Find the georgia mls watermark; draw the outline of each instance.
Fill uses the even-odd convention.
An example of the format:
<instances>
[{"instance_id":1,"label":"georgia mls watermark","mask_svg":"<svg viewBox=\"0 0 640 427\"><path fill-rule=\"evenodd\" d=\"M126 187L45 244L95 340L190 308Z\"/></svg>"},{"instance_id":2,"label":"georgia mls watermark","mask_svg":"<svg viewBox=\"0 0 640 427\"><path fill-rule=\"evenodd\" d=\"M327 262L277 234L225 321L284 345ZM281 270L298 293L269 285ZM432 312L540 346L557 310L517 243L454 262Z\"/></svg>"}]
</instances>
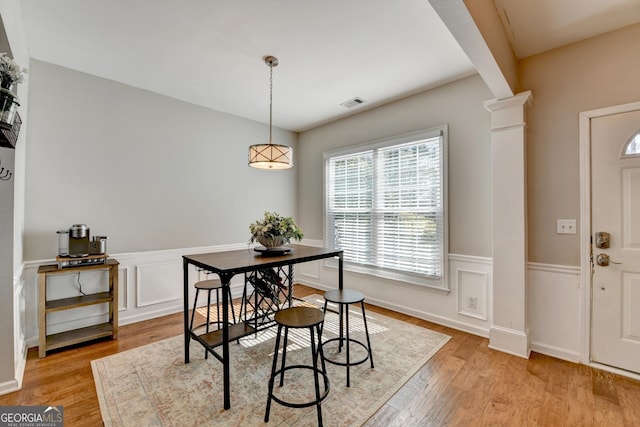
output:
<instances>
[{"instance_id":1,"label":"georgia mls watermark","mask_svg":"<svg viewBox=\"0 0 640 427\"><path fill-rule=\"evenodd\" d=\"M63 406L0 406L0 427L62 427L64 423Z\"/></svg>"}]
</instances>

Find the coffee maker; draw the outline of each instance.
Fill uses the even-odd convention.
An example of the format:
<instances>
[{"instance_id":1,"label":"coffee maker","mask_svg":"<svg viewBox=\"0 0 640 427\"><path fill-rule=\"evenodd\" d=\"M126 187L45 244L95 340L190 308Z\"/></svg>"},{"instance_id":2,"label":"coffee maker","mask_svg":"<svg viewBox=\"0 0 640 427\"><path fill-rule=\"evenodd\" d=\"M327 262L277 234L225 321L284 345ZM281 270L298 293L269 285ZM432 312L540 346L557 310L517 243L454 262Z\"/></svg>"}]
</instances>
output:
<instances>
[{"instance_id":1,"label":"coffee maker","mask_svg":"<svg viewBox=\"0 0 640 427\"><path fill-rule=\"evenodd\" d=\"M58 255L61 257L68 257L75 258L86 257L90 255L104 255L106 252L106 242L107 236L93 236L93 239L90 238L90 228L83 224L74 224L68 229L58 230L57 232L59 239L59 251Z\"/></svg>"},{"instance_id":2,"label":"coffee maker","mask_svg":"<svg viewBox=\"0 0 640 427\"><path fill-rule=\"evenodd\" d=\"M69 230L69 257L84 257L89 255L89 243L90 229L84 224L74 224Z\"/></svg>"}]
</instances>

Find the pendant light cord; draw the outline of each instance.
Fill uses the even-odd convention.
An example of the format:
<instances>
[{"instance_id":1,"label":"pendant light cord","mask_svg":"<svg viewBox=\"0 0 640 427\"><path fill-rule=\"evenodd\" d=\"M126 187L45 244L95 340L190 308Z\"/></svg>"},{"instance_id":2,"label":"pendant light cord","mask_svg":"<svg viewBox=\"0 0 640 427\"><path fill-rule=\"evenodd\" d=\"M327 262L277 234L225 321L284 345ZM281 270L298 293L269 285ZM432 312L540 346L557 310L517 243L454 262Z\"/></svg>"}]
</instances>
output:
<instances>
[{"instance_id":1,"label":"pendant light cord","mask_svg":"<svg viewBox=\"0 0 640 427\"><path fill-rule=\"evenodd\" d=\"M273 56L267 56L263 58L266 65L270 67L269 82L269 136L268 143L262 143L254 144L249 147L249 166L260 169L275 170L289 169L293 167L293 148L289 146L273 143L273 67L278 66L278 59Z\"/></svg>"},{"instance_id":2,"label":"pendant light cord","mask_svg":"<svg viewBox=\"0 0 640 427\"><path fill-rule=\"evenodd\" d=\"M272 103L273 103L272 99L273 99L272 95L273 89L272 91L273 83L273 64L271 61L269 65L270 71L270 113L269 134L269 144L272 144Z\"/></svg>"}]
</instances>

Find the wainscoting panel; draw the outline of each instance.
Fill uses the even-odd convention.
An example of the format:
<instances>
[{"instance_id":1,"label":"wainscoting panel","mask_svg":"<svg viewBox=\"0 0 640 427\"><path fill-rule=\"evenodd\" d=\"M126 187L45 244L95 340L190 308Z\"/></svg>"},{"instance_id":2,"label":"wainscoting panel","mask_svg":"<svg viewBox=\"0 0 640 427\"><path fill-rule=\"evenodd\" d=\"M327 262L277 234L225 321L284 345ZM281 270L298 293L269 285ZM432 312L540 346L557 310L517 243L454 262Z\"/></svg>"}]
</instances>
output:
<instances>
[{"instance_id":1,"label":"wainscoting panel","mask_svg":"<svg viewBox=\"0 0 640 427\"><path fill-rule=\"evenodd\" d=\"M527 274L527 290L526 294L530 336L530 344L533 351L570 361L579 362L580 358L581 319L580 288L580 267L575 267L533 263L529 263Z\"/></svg>"},{"instance_id":2,"label":"wainscoting panel","mask_svg":"<svg viewBox=\"0 0 640 427\"><path fill-rule=\"evenodd\" d=\"M128 295L129 291L128 282L129 267L119 267L118 272L118 309L120 313L127 311L129 307L129 300Z\"/></svg>"},{"instance_id":3,"label":"wainscoting panel","mask_svg":"<svg viewBox=\"0 0 640 427\"><path fill-rule=\"evenodd\" d=\"M136 307L139 308L183 299L182 298L183 293L182 280L182 262L172 262L168 263L144 264L136 266Z\"/></svg>"},{"instance_id":4,"label":"wainscoting panel","mask_svg":"<svg viewBox=\"0 0 640 427\"><path fill-rule=\"evenodd\" d=\"M488 336L488 331L491 326L492 312L493 264L491 258L454 254L449 254L449 284L451 295L455 300L455 313L449 315L459 323L472 325L483 328L481 336Z\"/></svg>"},{"instance_id":5,"label":"wainscoting panel","mask_svg":"<svg viewBox=\"0 0 640 427\"><path fill-rule=\"evenodd\" d=\"M488 336L491 309L490 298L491 292L492 262L490 258L450 254L447 275L450 289L444 290L352 271L344 271L345 287L357 290L365 294L366 302L477 335ZM337 280L337 269L334 263L318 263L318 277L311 277L316 274L307 274L307 269L312 263L305 263L295 267L295 281L323 290L335 288ZM477 307L467 315L460 314L458 307L459 282L465 283L462 286L466 296L477 298ZM458 271L464 272L459 280Z\"/></svg>"},{"instance_id":6,"label":"wainscoting panel","mask_svg":"<svg viewBox=\"0 0 640 427\"><path fill-rule=\"evenodd\" d=\"M111 254L119 263L119 292L118 305L120 326L182 311L183 307L183 272L182 255L230 250L246 249L246 242L235 245L227 245L120 254ZM55 263L54 259L25 262L20 279L24 282L24 297L19 298L25 303L25 334L27 346L33 347L38 345L37 270L40 265ZM105 285L107 277L105 273L86 271L79 275L71 273L52 277L48 280L48 291L50 298L62 298L79 294L78 278L82 286L82 290L87 293L96 291ZM103 321L107 315L106 303L52 314L48 316L48 332L53 333L90 325ZM243 287L243 275L238 275L232 279L232 292L234 296L241 296ZM202 277L195 269L190 269L189 303L190 307L195 293L192 284Z\"/></svg>"},{"instance_id":7,"label":"wainscoting panel","mask_svg":"<svg viewBox=\"0 0 640 427\"><path fill-rule=\"evenodd\" d=\"M299 279L298 282L303 283L318 282L321 277L321 271L328 261L326 260L321 260L319 261L309 262L298 264L294 266L294 276ZM307 246L320 247L324 247L323 241L319 240L314 240L306 239L301 243Z\"/></svg>"},{"instance_id":8,"label":"wainscoting panel","mask_svg":"<svg viewBox=\"0 0 640 427\"><path fill-rule=\"evenodd\" d=\"M485 337L489 335L492 319L493 266L490 258L450 254L448 270L449 291L435 290L421 286L345 271L345 285L365 293L367 302ZM580 361L580 276L578 267L549 265L529 263L527 273L527 308L531 347L533 351L571 361ZM120 326L181 311L183 286L182 255L247 248L245 242L235 245L181 249L112 255L120 262L119 275L119 294ZM25 263L20 276L24 289L16 294L15 304L24 304L16 313L16 322L24 329L15 336L24 336L27 346L37 346L37 267L55 260L43 260ZM322 289L334 288L337 283L337 269L321 262L297 264L294 269L295 281ZM101 305L74 310L48 326L53 329L66 330L97 322L107 314ZM77 275L61 275L61 282L54 284L52 290L59 297L78 294ZM84 290L90 290L98 287L103 277L94 277L87 272L79 276ZM235 298L242 294L244 275L237 275L232 280L232 292ZM193 304L193 282L205 278L194 269L189 274L189 305ZM322 246L322 241L303 241L303 245ZM16 347L16 357L20 354Z\"/></svg>"},{"instance_id":9,"label":"wainscoting panel","mask_svg":"<svg viewBox=\"0 0 640 427\"><path fill-rule=\"evenodd\" d=\"M298 268L300 272L300 276L307 278L316 280L320 278L320 270L322 261L318 261L314 262L310 262L301 264L293 268Z\"/></svg>"},{"instance_id":10,"label":"wainscoting panel","mask_svg":"<svg viewBox=\"0 0 640 427\"><path fill-rule=\"evenodd\" d=\"M458 293L458 313L465 316L474 317L483 320L487 320L487 302L488 276L487 272L469 270L458 268L456 272L457 273Z\"/></svg>"},{"instance_id":11,"label":"wainscoting panel","mask_svg":"<svg viewBox=\"0 0 640 427\"><path fill-rule=\"evenodd\" d=\"M493 315L492 294L492 259L458 254L449 254L449 293L443 293L403 283L345 271L345 285L365 293L367 302L383 307L477 335L488 337ZM527 291L528 333L532 351L575 362L579 362L580 315L580 271L578 267L529 263L527 267ZM321 289L335 288L336 269L320 264L318 279L303 273L302 267L296 269L296 281ZM477 298L477 308L471 310L468 306L469 298Z\"/></svg>"}]
</instances>

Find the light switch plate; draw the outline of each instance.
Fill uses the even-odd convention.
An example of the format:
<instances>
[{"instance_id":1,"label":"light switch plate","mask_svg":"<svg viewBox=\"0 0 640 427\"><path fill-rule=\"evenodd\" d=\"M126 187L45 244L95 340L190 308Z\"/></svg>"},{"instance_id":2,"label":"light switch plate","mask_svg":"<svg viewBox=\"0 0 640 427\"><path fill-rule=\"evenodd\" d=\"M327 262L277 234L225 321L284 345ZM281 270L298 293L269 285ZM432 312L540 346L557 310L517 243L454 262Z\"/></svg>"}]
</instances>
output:
<instances>
[{"instance_id":1,"label":"light switch plate","mask_svg":"<svg viewBox=\"0 0 640 427\"><path fill-rule=\"evenodd\" d=\"M574 219L558 219L557 222L557 234L576 234L576 220Z\"/></svg>"}]
</instances>

